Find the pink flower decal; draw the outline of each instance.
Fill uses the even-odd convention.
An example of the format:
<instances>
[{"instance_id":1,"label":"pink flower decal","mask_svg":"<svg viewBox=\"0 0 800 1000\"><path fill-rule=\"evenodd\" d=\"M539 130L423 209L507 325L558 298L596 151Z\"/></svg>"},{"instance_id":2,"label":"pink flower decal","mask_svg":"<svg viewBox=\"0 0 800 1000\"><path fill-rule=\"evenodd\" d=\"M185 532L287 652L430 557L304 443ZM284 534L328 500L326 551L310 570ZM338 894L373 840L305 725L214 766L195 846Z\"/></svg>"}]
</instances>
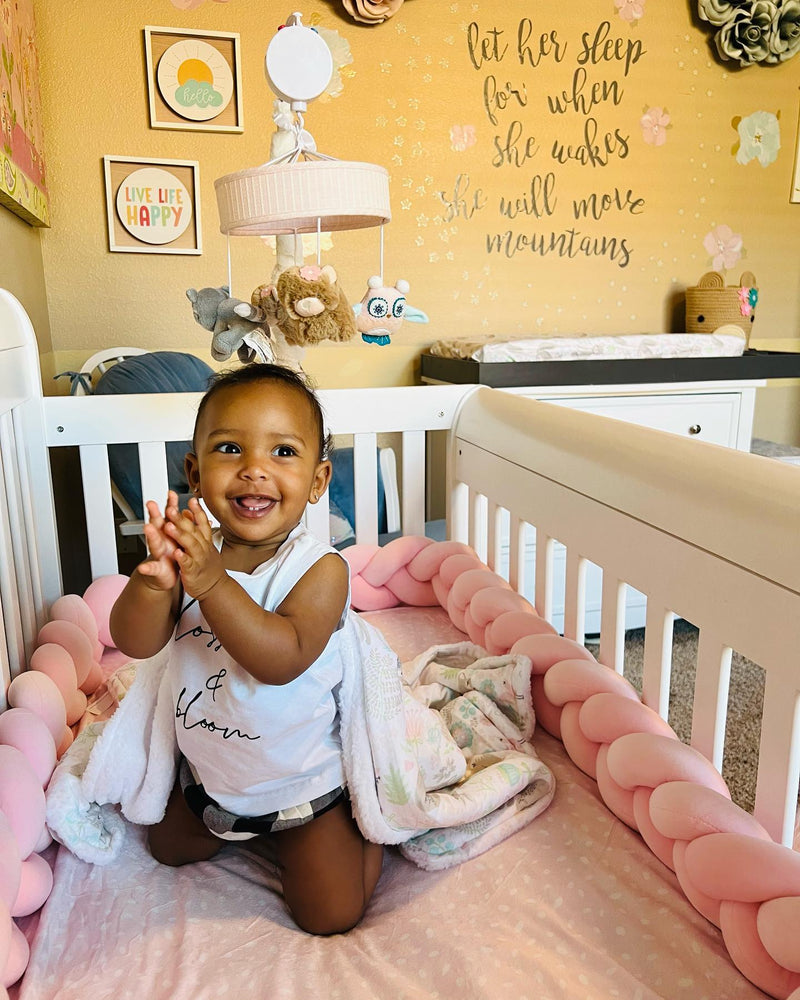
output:
<instances>
[{"instance_id":1,"label":"pink flower decal","mask_svg":"<svg viewBox=\"0 0 800 1000\"><path fill-rule=\"evenodd\" d=\"M475 129L474 125L453 125L450 129L450 136L451 148L455 151L462 152L475 145L477 141Z\"/></svg>"},{"instance_id":2,"label":"pink flower decal","mask_svg":"<svg viewBox=\"0 0 800 1000\"><path fill-rule=\"evenodd\" d=\"M644 142L655 146L661 146L667 141L667 129L671 128L671 119L666 110L660 107L652 107L646 109L644 114L640 120Z\"/></svg>"},{"instance_id":3,"label":"pink flower decal","mask_svg":"<svg viewBox=\"0 0 800 1000\"><path fill-rule=\"evenodd\" d=\"M645 0L614 0L618 15L624 21L634 24L643 17Z\"/></svg>"},{"instance_id":4,"label":"pink flower decal","mask_svg":"<svg viewBox=\"0 0 800 1000\"><path fill-rule=\"evenodd\" d=\"M733 232L728 225L719 225L706 235L703 241L703 246L712 257L712 265L715 270L724 270L732 267L741 259L743 243L741 235Z\"/></svg>"}]
</instances>

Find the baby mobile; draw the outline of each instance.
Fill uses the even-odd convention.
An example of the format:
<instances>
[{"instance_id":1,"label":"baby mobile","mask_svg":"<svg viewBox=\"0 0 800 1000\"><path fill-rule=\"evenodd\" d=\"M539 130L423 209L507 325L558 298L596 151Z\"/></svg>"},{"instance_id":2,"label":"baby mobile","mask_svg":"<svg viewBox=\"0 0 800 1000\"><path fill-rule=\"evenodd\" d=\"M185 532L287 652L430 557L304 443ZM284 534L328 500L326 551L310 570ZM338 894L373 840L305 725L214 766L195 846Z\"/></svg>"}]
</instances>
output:
<instances>
[{"instance_id":1,"label":"baby mobile","mask_svg":"<svg viewBox=\"0 0 800 1000\"><path fill-rule=\"evenodd\" d=\"M325 340L347 342L360 333L364 343L386 347L405 319L427 323L427 315L407 305L408 282L399 278L393 286L384 281L384 224L391 220L387 170L371 163L342 161L318 151L313 136L305 129L304 116L308 103L326 91L334 69L330 47L315 29L303 26L300 13L292 13L270 41L265 58L266 79L276 96L269 162L224 176L215 181L221 231L228 237L228 283L218 288L187 289L195 320L212 334L211 353L215 360L225 361L235 352L242 363L276 361L299 369L306 347ZM380 272L370 278L362 301L351 306L332 265L321 265L321 234L374 227L380 226ZM254 289L248 303L232 297L230 236L275 236L277 261L269 280ZM316 234L317 263L305 263L302 236Z\"/></svg>"}]
</instances>

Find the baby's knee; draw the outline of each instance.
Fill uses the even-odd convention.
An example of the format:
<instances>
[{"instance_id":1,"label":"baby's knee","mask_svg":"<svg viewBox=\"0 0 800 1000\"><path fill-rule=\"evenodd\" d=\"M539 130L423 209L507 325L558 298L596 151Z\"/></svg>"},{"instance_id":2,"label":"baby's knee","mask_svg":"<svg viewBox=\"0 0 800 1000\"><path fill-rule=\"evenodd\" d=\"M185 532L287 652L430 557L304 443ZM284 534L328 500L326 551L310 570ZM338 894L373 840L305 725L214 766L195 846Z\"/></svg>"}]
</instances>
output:
<instances>
[{"instance_id":1,"label":"baby's knee","mask_svg":"<svg viewBox=\"0 0 800 1000\"><path fill-rule=\"evenodd\" d=\"M316 907L305 912L296 913L292 910L292 917L300 929L310 934L318 936L329 936L346 933L354 928L362 920L366 907L360 902L348 904L346 902L326 907Z\"/></svg>"},{"instance_id":2,"label":"baby's knee","mask_svg":"<svg viewBox=\"0 0 800 1000\"><path fill-rule=\"evenodd\" d=\"M177 850L175 843L168 840L159 834L157 828L152 828L148 833L147 844L150 855L160 864L171 867L178 867L186 864L187 860L181 851Z\"/></svg>"},{"instance_id":3,"label":"baby's knee","mask_svg":"<svg viewBox=\"0 0 800 1000\"><path fill-rule=\"evenodd\" d=\"M159 864L170 867L178 867L204 860L208 860L216 854L220 845L212 841L193 842L189 841L177 841L174 836L167 836L158 826L153 826L148 832L147 846L151 855Z\"/></svg>"}]
</instances>

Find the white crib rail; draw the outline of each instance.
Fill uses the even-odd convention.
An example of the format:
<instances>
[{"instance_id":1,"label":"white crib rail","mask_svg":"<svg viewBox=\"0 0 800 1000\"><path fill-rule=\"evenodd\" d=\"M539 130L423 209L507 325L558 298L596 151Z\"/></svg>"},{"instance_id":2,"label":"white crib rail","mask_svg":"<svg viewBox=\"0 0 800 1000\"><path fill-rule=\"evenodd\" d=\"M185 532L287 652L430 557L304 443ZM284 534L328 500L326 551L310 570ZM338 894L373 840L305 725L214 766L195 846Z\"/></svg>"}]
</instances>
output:
<instances>
[{"instance_id":1,"label":"white crib rail","mask_svg":"<svg viewBox=\"0 0 800 1000\"><path fill-rule=\"evenodd\" d=\"M79 448L92 578L118 572L117 537L111 496L108 445L137 442L144 497L166 498L167 480L165 429L175 441L190 439L200 393L177 393L152 395L49 397L44 400L46 444L50 448L75 446ZM379 434L397 432L401 437L402 463L401 527L405 534L424 533L426 492L426 432L450 428L458 402L472 387L463 386L322 390L319 394L328 428L335 435L353 435L355 490L356 541L372 544L378 541L378 465L376 447ZM328 495L307 510L307 524L319 537L328 538Z\"/></svg>"},{"instance_id":2,"label":"white crib rail","mask_svg":"<svg viewBox=\"0 0 800 1000\"><path fill-rule=\"evenodd\" d=\"M56 533L47 454L43 441L40 375L35 337L28 317L19 302L7 291L0 289L0 484L0 624L4 638L0 645L0 711L6 707L5 692L10 681L25 665L50 604L60 594L61 584Z\"/></svg>"},{"instance_id":3,"label":"white crib rail","mask_svg":"<svg viewBox=\"0 0 800 1000\"><path fill-rule=\"evenodd\" d=\"M800 775L800 551L797 511L800 503L800 473L782 463L539 402L481 389L466 399L458 414L450 451L453 521L456 537L482 548L489 528L480 515L485 497L509 511L512 552L519 550L519 525L532 524L537 530L535 600L538 611L547 617L552 583L551 542L555 538L567 548L566 635L581 641L585 561L601 566L604 579L600 661L621 671L625 584L647 594L643 700L666 718L670 676L673 616L689 619L700 631L691 743L719 767L722 760L732 648L761 666L766 673L755 813L775 838L791 844ZM517 589L523 593L516 555Z\"/></svg>"}]
</instances>

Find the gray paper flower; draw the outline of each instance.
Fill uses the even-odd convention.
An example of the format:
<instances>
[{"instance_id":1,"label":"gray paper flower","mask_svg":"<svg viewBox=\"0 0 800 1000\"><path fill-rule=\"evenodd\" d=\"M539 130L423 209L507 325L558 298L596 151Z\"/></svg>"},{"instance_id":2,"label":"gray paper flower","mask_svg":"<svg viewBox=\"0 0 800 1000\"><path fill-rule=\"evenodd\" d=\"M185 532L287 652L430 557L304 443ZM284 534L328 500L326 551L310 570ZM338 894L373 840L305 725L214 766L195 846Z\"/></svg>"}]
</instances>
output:
<instances>
[{"instance_id":1,"label":"gray paper flower","mask_svg":"<svg viewBox=\"0 0 800 1000\"><path fill-rule=\"evenodd\" d=\"M778 17L778 8L772 0L756 0L756 2L737 7L732 18L722 25L715 37L716 46L720 56L725 59L737 60L741 67L766 60L770 54L770 39L774 24Z\"/></svg>"},{"instance_id":2,"label":"gray paper flower","mask_svg":"<svg viewBox=\"0 0 800 1000\"><path fill-rule=\"evenodd\" d=\"M767 57L767 62L782 62L797 54L800 49L800 0L783 0L779 10L777 20L773 23L768 39L770 53Z\"/></svg>"},{"instance_id":3,"label":"gray paper flower","mask_svg":"<svg viewBox=\"0 0 800 1000\"><path fill-rule=\"evenodd\" d=\"M737 9L747 5L747 0L698 0L698 13L701 18L716 26L722 26L734 17Z\"/></svg>"}]
</instances>

